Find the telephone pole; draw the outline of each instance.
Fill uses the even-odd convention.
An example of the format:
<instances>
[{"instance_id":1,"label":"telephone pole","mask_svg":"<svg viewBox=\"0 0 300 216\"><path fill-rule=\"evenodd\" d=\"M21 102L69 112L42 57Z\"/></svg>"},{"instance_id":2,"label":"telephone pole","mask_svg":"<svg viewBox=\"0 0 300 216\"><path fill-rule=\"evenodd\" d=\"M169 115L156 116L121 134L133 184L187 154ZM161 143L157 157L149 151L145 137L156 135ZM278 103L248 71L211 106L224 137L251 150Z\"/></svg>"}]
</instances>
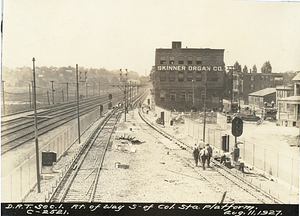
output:
<instances>
[{"instance_id":1,"label":"telephone pole","mask_svg":"<svg viewBox=\"0 0 300 216\"><path fill-rule=\"evenodd\" d=\"M205 73L205 90L204 105L204 110L203 125L203 142L205 142L205 134L206 118L206 106L207 90L207 70Z\"/></svg>"},{"instance_id":2,"label":"telephone pole","mask_svg":"<svg viewBox=\"0 0 300 216\"><path fill-rule=\"evenodd\" d=\"M39 163L39 153L38 140L38 136L37 119L37 115L36 98L36 90L35 73L35 58L32 59L33 63L33 95L34 115L35 134L35 138L36 154L36 163L37 175L37 179L38 193L40 193L40 180Z\"/></svg>"},{"instance_id":3,"label":"telephone pole","mask_svg":"<svg viewBox=\"0 0 300 216\"><path fill-rule=\"evenodd\" d=\"M54 92L53 85L54 81L50 81L52 84L52 95L53 105L54 103Z\"/></svg>"},{"instance_id":4,"label":"telephone pole","mask_svg":"<svg viewBox=\"0 0 300 216\"><path fill-rule=\"evenodd\" d=\"M4 92L4 85L5 81L1 80L2 88L2 94L3 108L3 113L5 116L5 98L4 95L5 97Z\"/></svg>"},{"instance_id":5,"label":"telephone pole","mask_svg":"<svg viewBox=\"0 0 300 216\"><path fill-rule=\"evenodd\" d=\"M78 127L78 137L79 145L81 141L80 138L80 121L79 106L79 88L78 73L78 64L76 64L76 77L77 93L77 111Z\"/></svg>"},{"instance_id":6,"label":"telephone pole","mask_svg":"<svg viewBox=\"0 0 300 216\"><path fill-rule=\"evenodd\" d=\"M231 76L231 90L230 97L231 103L231 107L230 111L233 112L233 73L234 67L232 66L227 66L227 67L229 71L229 75Z\"/></svg>"},{"instance_id":7,"label":"telephone pole","mask_svg":"<svg viewBox=\"0 0 300 216\"><path fill-rule=\"evenodd\" d=\"M123 76L122 69L120 69L120 81L124 84L120 85L113 85L113 87L116 86L120 88L120 89L124 94L124 110L125 116L124 120L126 123L126 115L127 109L127 105L126 100L127 102L127 95L126 97L127 93L127 69L124 70L126 70L125 77L125 79Z\"/></svg>"}]
</instances>

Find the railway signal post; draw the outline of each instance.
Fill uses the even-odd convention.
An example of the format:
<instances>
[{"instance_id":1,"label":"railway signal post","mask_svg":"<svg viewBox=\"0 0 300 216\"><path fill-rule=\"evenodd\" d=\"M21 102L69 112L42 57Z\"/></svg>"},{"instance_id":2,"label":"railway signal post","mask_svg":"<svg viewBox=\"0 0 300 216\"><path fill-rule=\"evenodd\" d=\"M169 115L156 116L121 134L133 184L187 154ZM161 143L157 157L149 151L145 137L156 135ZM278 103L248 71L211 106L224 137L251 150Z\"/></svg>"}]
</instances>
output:
<instances>
[{"instance_id":1,"label":"railway signal post","mask_svg":"<svg viewBox=\"0 0 300 216\"><path fill-rule=\"evenodd\" d=\"M237 160L239 156L239 149L237 145L240 144L237 141L237 137L241 136L243 132L243 120L241 118L237 117L235 117L232 121L232 135L235 136L235 140L234 155L234 161L238 161Z\"/></svg>"}]
</instances>

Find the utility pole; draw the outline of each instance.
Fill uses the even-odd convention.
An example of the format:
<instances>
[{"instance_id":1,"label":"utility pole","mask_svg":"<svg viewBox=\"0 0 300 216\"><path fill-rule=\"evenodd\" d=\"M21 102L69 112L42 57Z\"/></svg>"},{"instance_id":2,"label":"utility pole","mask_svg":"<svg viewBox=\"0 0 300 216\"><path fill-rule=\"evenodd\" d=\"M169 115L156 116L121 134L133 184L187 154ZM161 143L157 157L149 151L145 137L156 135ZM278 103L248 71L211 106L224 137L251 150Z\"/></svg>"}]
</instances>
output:
<instances>
[{"instance_id":1,"label":"utility pole","mask_svg":"<svg viewBox=\"0 0 300 216\"><path fill-rule=\"evenodd\" d=\"M232 112L233 111L232 107L233 109L232 104L233 106L233 66L227 66L228 70L229 70L229 74L231 77L231 85L230 96L231 106L230 111Z\"/></svg>"},{"instance_id":2,"label":"utility pole","mask_svg":"<svg viewBox=\"0 0 300 216\"><path fill-rule=\"evenodd\" d=\"M126 78L123 78L122 69L120 69L120 79L123 84L121 85L112 85L115 86L119 87L124 94L124 111L125 117L124 119L126 123L126 115L127 109L127 105L126 100L127 102L127 95L126 97L127 93L127 69L124 70L126 70L125 77Z\"/></svg>"},{"instance_id":3,"label":"utility pole","mask_svg":"<svg viewBox=\"0 0 300 216\"><path fill-rule=\"evenodd\" d=\"M53 105L54 103L54 92L53 85L54 81L50 81L52 84L52 95Z\"/></svg>"},{"instance_id":4,"label":"utility pole","mask_svg":"<svg viewBox=\"0 0 300 216\"><path fill-rule=\"evenodd\" d=\"M2 88L2 94L3 108L3 115L5 115L5 98L4 89L4 85L5 81L1 80Z\"/></svg>"},{"instance_id":5,"label":"utility pole","mask_svg":"<svg viewBox=\"0 0 300 216\"><path fill-rule=\"evenodd\" d=\"M64 98L63 89L62 90L62 102L64 102Z\"/></svg>"},{"instance_id":6,"label":"utility pole","mask_svg":"<svg viewBox=\"0 0 300 216\"><path fill-rule=\"evenodd\" d=\"M36 98L36 90L35 73L35 58L32 59L33 63L33 84L34 82L33 89L33 97L34 113L34 117L35 133L35 137L36 155L36 159L37 177L37 183L38 193L40 193L40 179L39 162L39 153L38 140L38 136L37 119L37 115Z\"/></svg>"},{"instance_id":7,"label":"utility pole","mask_svg":"<svg viewBox=\"0 0 300 216\"><path fill-rule=\"evenodd\" d=\"M132 89L131 80L129 86L130 84L130 106L132 102L132 96L131 89Z\"/></svg>"},{"instance_id":8,"label":"utility pole","mask_svg":"<svg viewBox=\"0 0 300 216\"><path fill-rule=\"evenodd\" d=\"M204 110L203 125L203 142L205 142L205 134L206 118L206 106L207 90L207 70L205 73L205 90L204 105Z\"/></svg>"},{"instance_id":9,"label":"utility pole","mask_svg":"<svg viewBox=\"0 0 300 216\"><path fill-rule=\"evenodd\" d=\"M195 95L194 97L195 93L194 90L194 86L195 80L192 80L193 86L193 108L194 110L195 102Z\"/></svg>"},{"instance_id":10,"label":"utility pole","mask_svg":"<svg viewBox=\"0 0 300 216\"><path fill-rule=\"evenodd\" d=\"M50 107L50 103L49 92L47 91L48 104Z\"/></svg>"},{"instance_id":11,"label":"utility pole","mask_svg":"<svg viewBox=\"0 0 300 216\"><path fill-rule=\"evenodd\" d=\"M78 64L76 64L76 77L77 93L77 111L78 127L78 137L79 145L81 141L80 138L80 121L79 106L79 88L78 73Z\"/></svg>"},{"instance_id":12,"label":"utility pole","mask_svg":"<svg viewBox=\"0 0 300 216\"><path fill-rule=\"evenodd\" d=\"M31 95L33 101L33 87L34 85L32 80L31 83ZM33 109L33 104L32 107Z\"/></svg>"}]
</instances>

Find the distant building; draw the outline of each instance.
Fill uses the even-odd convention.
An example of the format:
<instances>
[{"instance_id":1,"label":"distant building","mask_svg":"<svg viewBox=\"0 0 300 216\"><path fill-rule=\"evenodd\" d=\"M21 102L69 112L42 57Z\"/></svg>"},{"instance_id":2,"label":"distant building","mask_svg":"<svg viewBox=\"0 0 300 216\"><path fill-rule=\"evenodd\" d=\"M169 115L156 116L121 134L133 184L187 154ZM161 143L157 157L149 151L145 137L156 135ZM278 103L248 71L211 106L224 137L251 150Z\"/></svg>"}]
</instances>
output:
<instances>
[{"instance_id":1,"label":"distant building","mask_svg":"<svg viewBox=\"0 0 300 216\"><path fill-rule=\"evenodd\" d=\"M181 48L181 42L172 42L172 49L156 49L155 60L155 71L152 75L151 79L153 83L155 101L156 105L169 109L180 111L190 111L193 106L198 110L203 108L205 95L205 83L207 83L206 100L206 107L209 109L217 109L222 108L222 102L224 90L225 77L224 49L183 48Z\"/></svg>"},{"instance_id":2,"label":"distant building","mask_svg":"<svg viewBox=\"0 0 300 216\"><path fill-rule=\"evenodd\" d=\"M292 80L294 83L294 90L293 88L294 95L292 96L282 97L278 99L278 124L282 126L291 127L300 126L300 75L300 71Z\"/></svg>"},{"instance_id":3,"label":"distant building","mask_svg":"<svg viewBox=\"0 0 300 216\"><path fill-rule=\"evenodd\" d=\"M254 92L265 89L266 88L274 88L279 85L283 85L283 76L282 74L270 73L244 73L243 75L242 92L244 103L245 104L249 104L248 97L248 95Z\"/></svg>"},{"instance_id":4,"label":"distant building","mask_svg":"<svg viewBox=\"0 0 300 216\"><path fill-rule=\"evenodd\" d=\"M248 98L249 104L250 105L255 107L262 108L264 107L264 103L272 104L270 103L276 103L276 88L265 88L267 89L260 90L249 94Z\"/></svg>"},{"instance_id":5,"label":"distant building","mask_svg":"<svg viewBox=\"0 0 300 216\"><path fill-rule=\"evenodd\" d=\"M283 104L281 103L279 107L278 100L281 99L286 98L294 95L294 87L292 86L286 86L282 85L284 86L277 86L276 89L276 97L277 103L276 107L282 112L286 112L287 108L287 104Z\"/></svg>"}]
</instances>

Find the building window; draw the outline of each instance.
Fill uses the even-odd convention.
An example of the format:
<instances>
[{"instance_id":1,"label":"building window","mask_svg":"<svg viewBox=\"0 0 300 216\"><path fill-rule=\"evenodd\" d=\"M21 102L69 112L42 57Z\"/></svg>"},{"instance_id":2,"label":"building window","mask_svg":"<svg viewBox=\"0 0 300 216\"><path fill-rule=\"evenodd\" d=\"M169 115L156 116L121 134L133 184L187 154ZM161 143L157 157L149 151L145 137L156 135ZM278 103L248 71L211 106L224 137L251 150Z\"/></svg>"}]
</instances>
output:
<instances>
[{"instance_id":1,"label":"building window","mask_svg":"<svg viewBox=\"0 0 300 216\"><path fill-rule=\"evenodd\" d=\"M160 74L160 81L166 81L166 72L165 71L161 71Z\"/></svg>"},{"instance_id":2,"label":"building window","mask_svg":"<svg viewBox=\"0 0 300 216\"><path fill-rule=\"evenodd\" d=\"M190 70L187 74L187 81L192 81L193 79L193 74Z\"/></svg>"},{"instance_id":3,"label":"building window","mask_svg":"<svg viewBox=\"0 0 300 216\"><path fill-rule=\"evenodd\" d=\"M178 81L180 82L184 81L184 73L182 72L178 72Z\"/></svg>"},{"instance_id":4,"label":"building window","mask_svg":"<svg viewBox=\"0 0 300 216\"><path fill-rule=\"evenodd\" d=\"M202 90L201 93L201 98L203 102L205 98L205 90Z\"/></svg>"},{"instance_id":5,"label":"building window","mask_svg":"<svg viewBox=\"0 0 300 216\"><path fill-rule=\"evenodd\" d=\"M250 90L255 90L255 85L250 85Z\"/></svg>"},{"instance_id":6,"label":"building window","mask_svg":"<svg viewBox=\"0 0 300 216\"><path fill-rule=\"evenodd\" d=\"M192 61L188 61L188 64L192 64Z\"/></svg>"},{"instance_id":7,"label":"building window","mask_svg":"<svg viewBox=\"0 0 300 216\"><path fill-rule=\"evenodd\" d=\"M193 101L193 94L188 94L188 99L189 101Z\"/></svg>"},{"instance_id":8,"label":"building window","mask_svg":"<svg viewBox=\"0 0 300 216\"><path fill-rule=\"evenodd\" d=\"M273 77L271 75L270 77L270 81L273 81Z\"/></svg>"},{"instance_id":9,"label":"building window","mask_svg":"<svg viewBox=\"0 0 300 216\"><path fill-rule=\"evenodd\" d=\"M175 72L174 71L170 71L169 74L169 80L170 82L174 82L175 80Z\"/></svg>"},{"instance_id":10,"label":"building window","mask_svg":"<svg viewBox=\"0 0 300 216\"><path fill-rule=\"evenodd\" d=\"M165 90L161 90L160 93L160 101L165 101L166 93L166 91Z\"/></svg>"},{"instance_id":11,"label":"building window","mask_svg":"<svg viewBox=\"0 0 300 216\"><path fill-rule=\"evenodd\" d=\"M173 102L177 101L175 100L176 96L174 93L170 95L170 98L172 102Z\"/></svg>"},{"instance_id":12,"label":"building window","mask_svg":"<svg viewBox=\"0 0 300 216\"><path fill-rule=\"evenodd\" d=\"M197 71L196 74L196 81L202 81L202 75L200 71Z\"/></svg>"},{"instance_id":13,"label":"building window","mask_svg":"<svg viewBox=\"0 0 300 216\"><path fill-rule=\"evenodd\" d=\"M193 62L193 57L188 57L188 64L192 64Z\"/></svg>"},{"instance_id":14,"label":"building window","mask_svg":"<svg viewBox=\"0 0 300 216\"><path fill-rule=\"evenodd\" d=\"M171 57L173 56L169 57L169 62L170 64L174 64L175 62L175 57Z\"/></svg>"},{"instance_id":15,"label":"building window","mask_svg":"<svg viewBox=\"0 0 300 216\"><path fill-rule=\"evenodd\" d=\"M255 77L253 76L251 76L251 81L255 81Z\"/></svg>"},{"instance_id":16,"label":"building window","mask_svg":"<svg viewBox=\"0 0 300 216\"><path fill-rule=\"evenodd\" d=\"M197 57L196 62L197 65L201 65L202 63L202 58L201 57Z\"/></svg>"},{"instance_id":17,"label":"building window","mask_svg":"<svg viewBox=\"0 0 300 216\"><path fill-rule=\"evenodd\" d=\"M165 60L161 60L160 63L161 64L165 64L167 62Z\"/></svg>"},{"instance_id":18,"label":"building window","mask_svg":"<svg viewBox=\"0 0 300 216\"><path fill-rule=\"evenodd\" d=\"M178 64L184 64L184 61L178 61Z\"/></svg>"},{"instance_id":19,"label":"building window","mask_svg":"<svg viewBox=\"0 0 300 216\"><path fill-rule=\"evenodd\" d=\"M186 95L185 94L181 94L181 101L184 102L185 102L185 99Z\"/></svg>"}]
</instances>

